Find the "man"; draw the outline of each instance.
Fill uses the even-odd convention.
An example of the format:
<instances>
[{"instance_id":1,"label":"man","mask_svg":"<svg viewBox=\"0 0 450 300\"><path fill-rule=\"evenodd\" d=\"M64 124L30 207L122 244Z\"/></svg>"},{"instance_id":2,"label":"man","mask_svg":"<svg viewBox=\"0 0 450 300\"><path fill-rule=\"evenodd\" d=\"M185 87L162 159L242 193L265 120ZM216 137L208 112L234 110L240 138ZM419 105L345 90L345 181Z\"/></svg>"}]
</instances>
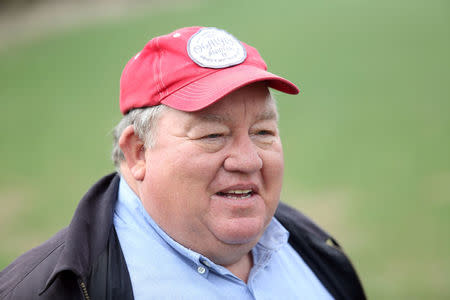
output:
<instances>
[{"instance_id":1,"label":"man","mask_svg":"<svg viewBox=\"0 0 450 300\"><path fill-rule=\"evenodd\" d=\"M215 299L365 299L364 293L353 267L340 248L332 238L300 213L279 202L283 172L283 153L277 124L278 116L275 103L267 87L291 94L298 94L297 87L285 79L267 72L265 63L254 48L240 41L225 31L215 28L183 28L164 36L154 38L127 63L121 78L120 107L124 117L115 130L113 158L119 173L106 176L93 186L82 199L70 225L45 243L20 257L0 274L0 295L2 299L190 299L194 298Z\"/></svg>"}]
</instances>

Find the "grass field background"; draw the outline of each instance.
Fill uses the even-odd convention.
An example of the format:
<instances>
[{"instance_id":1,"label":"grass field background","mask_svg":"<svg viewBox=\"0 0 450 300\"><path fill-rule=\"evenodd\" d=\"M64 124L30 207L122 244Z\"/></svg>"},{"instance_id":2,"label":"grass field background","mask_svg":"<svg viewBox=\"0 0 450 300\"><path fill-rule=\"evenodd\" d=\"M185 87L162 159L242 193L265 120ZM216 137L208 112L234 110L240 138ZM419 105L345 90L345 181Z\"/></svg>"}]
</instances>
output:
<instances>
[{"instance_id":1,"label":"grass field background","mask_svg":"<svg viewBox=\"0 0 450 300\"><path fill-rule=\"evenodd\" d=\"M309 1L231 1L184 2L176 7L144 11L123 18L79 25L72 29L8 47L0 52L0 96L2 107L0 142L0 241L0 270L21 253L45 240L68 223L81 196L100 177L114 170L109 158L111 141L110 131L120 118L118 107L118 82L123 65L153 36L167 33L181 26L202 25L223 28L259 49L272 71L288 78L300 86L303 92L298 96L277 95L281 117L280 125L284 144L286 167L283 200L305 212L337 238L351 257L370 299L450 299L450 1L386 1L327 0Z\"/></svg>"}]
</instances>

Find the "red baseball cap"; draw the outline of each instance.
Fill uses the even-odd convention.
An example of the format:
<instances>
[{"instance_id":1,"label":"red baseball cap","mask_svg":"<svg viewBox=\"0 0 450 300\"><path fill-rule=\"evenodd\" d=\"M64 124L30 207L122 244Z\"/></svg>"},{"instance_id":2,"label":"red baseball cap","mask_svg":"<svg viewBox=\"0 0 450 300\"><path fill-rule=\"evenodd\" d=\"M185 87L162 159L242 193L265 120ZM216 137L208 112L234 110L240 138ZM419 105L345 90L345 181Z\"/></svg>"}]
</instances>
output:
<instances>
[{"instance_id":1,"label":"red baseball cap","mask_svg":"<svg viewBox=\"0 0 450 300\"><path fill-rule=\"evenodd\" d=\"M123 71L120 82L120 110L124 114L134 108L153 106L163 104L181 111L197 111L214 103L230 93L244 86L255 82L266 81L270 87L288 94L298 94L299 90L292 82L266 71L267 66L256 49L238 40L230 34L223 30L211 27L189 27L179 29L169 34L151 39L140 52L130 59Z\"/></svg>"}]
</instances>

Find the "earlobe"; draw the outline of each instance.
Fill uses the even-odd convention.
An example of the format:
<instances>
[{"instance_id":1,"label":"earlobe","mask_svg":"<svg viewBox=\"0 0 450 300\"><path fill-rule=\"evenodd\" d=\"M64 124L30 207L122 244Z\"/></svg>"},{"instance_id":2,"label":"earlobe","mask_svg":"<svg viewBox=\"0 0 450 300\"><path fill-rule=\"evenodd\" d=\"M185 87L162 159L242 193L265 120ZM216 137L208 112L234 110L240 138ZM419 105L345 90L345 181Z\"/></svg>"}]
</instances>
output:
<instances>
[{"instance_id":1,"label":"earlobe","mask_svg":"<svg viewBox=\"0 0 450 300\"><path fill-rule=\"evenodd\" d=\"M143 165L140 163L135 165L131 168L131 173L135 180L141 181L144 179L145 175L145 165Z\"/></svg>"},{"instance_id":2,"label":"earlobe","mask_svg":"<svg viewBox=\"0 0 450 300\"><path fill-rule=\"evenodd\" d=\"M135 134L133 125L130 125L125 129L120 137L119 141L119 145L124 155L125 159L125 166L129 169L131 174L135 180L140 181L144 180L145 174L145 151L144 142Z\"/></svg>"}]
</instances>

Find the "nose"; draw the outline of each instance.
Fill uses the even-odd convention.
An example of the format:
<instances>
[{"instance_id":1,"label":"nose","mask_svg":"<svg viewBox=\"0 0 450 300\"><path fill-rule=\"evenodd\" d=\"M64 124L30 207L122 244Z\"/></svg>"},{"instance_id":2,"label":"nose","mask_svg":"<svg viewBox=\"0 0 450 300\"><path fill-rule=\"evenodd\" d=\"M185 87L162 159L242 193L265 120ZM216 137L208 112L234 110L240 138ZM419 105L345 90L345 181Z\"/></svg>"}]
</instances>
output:
<instances>
[{"instance_id":1,"label":"nose","mask_svg":"<svg viewBox=\"0 0 450 300\"><path fill-rule=\"evenodd\" d=\"M230 172L234 172L251 173L259 171L263 167L263 162L258 151L257 147L248 135L246 136L234 141L234 142L231 146L230 152L224 162L224 169Z\"/></svg>"}]
</instances>

